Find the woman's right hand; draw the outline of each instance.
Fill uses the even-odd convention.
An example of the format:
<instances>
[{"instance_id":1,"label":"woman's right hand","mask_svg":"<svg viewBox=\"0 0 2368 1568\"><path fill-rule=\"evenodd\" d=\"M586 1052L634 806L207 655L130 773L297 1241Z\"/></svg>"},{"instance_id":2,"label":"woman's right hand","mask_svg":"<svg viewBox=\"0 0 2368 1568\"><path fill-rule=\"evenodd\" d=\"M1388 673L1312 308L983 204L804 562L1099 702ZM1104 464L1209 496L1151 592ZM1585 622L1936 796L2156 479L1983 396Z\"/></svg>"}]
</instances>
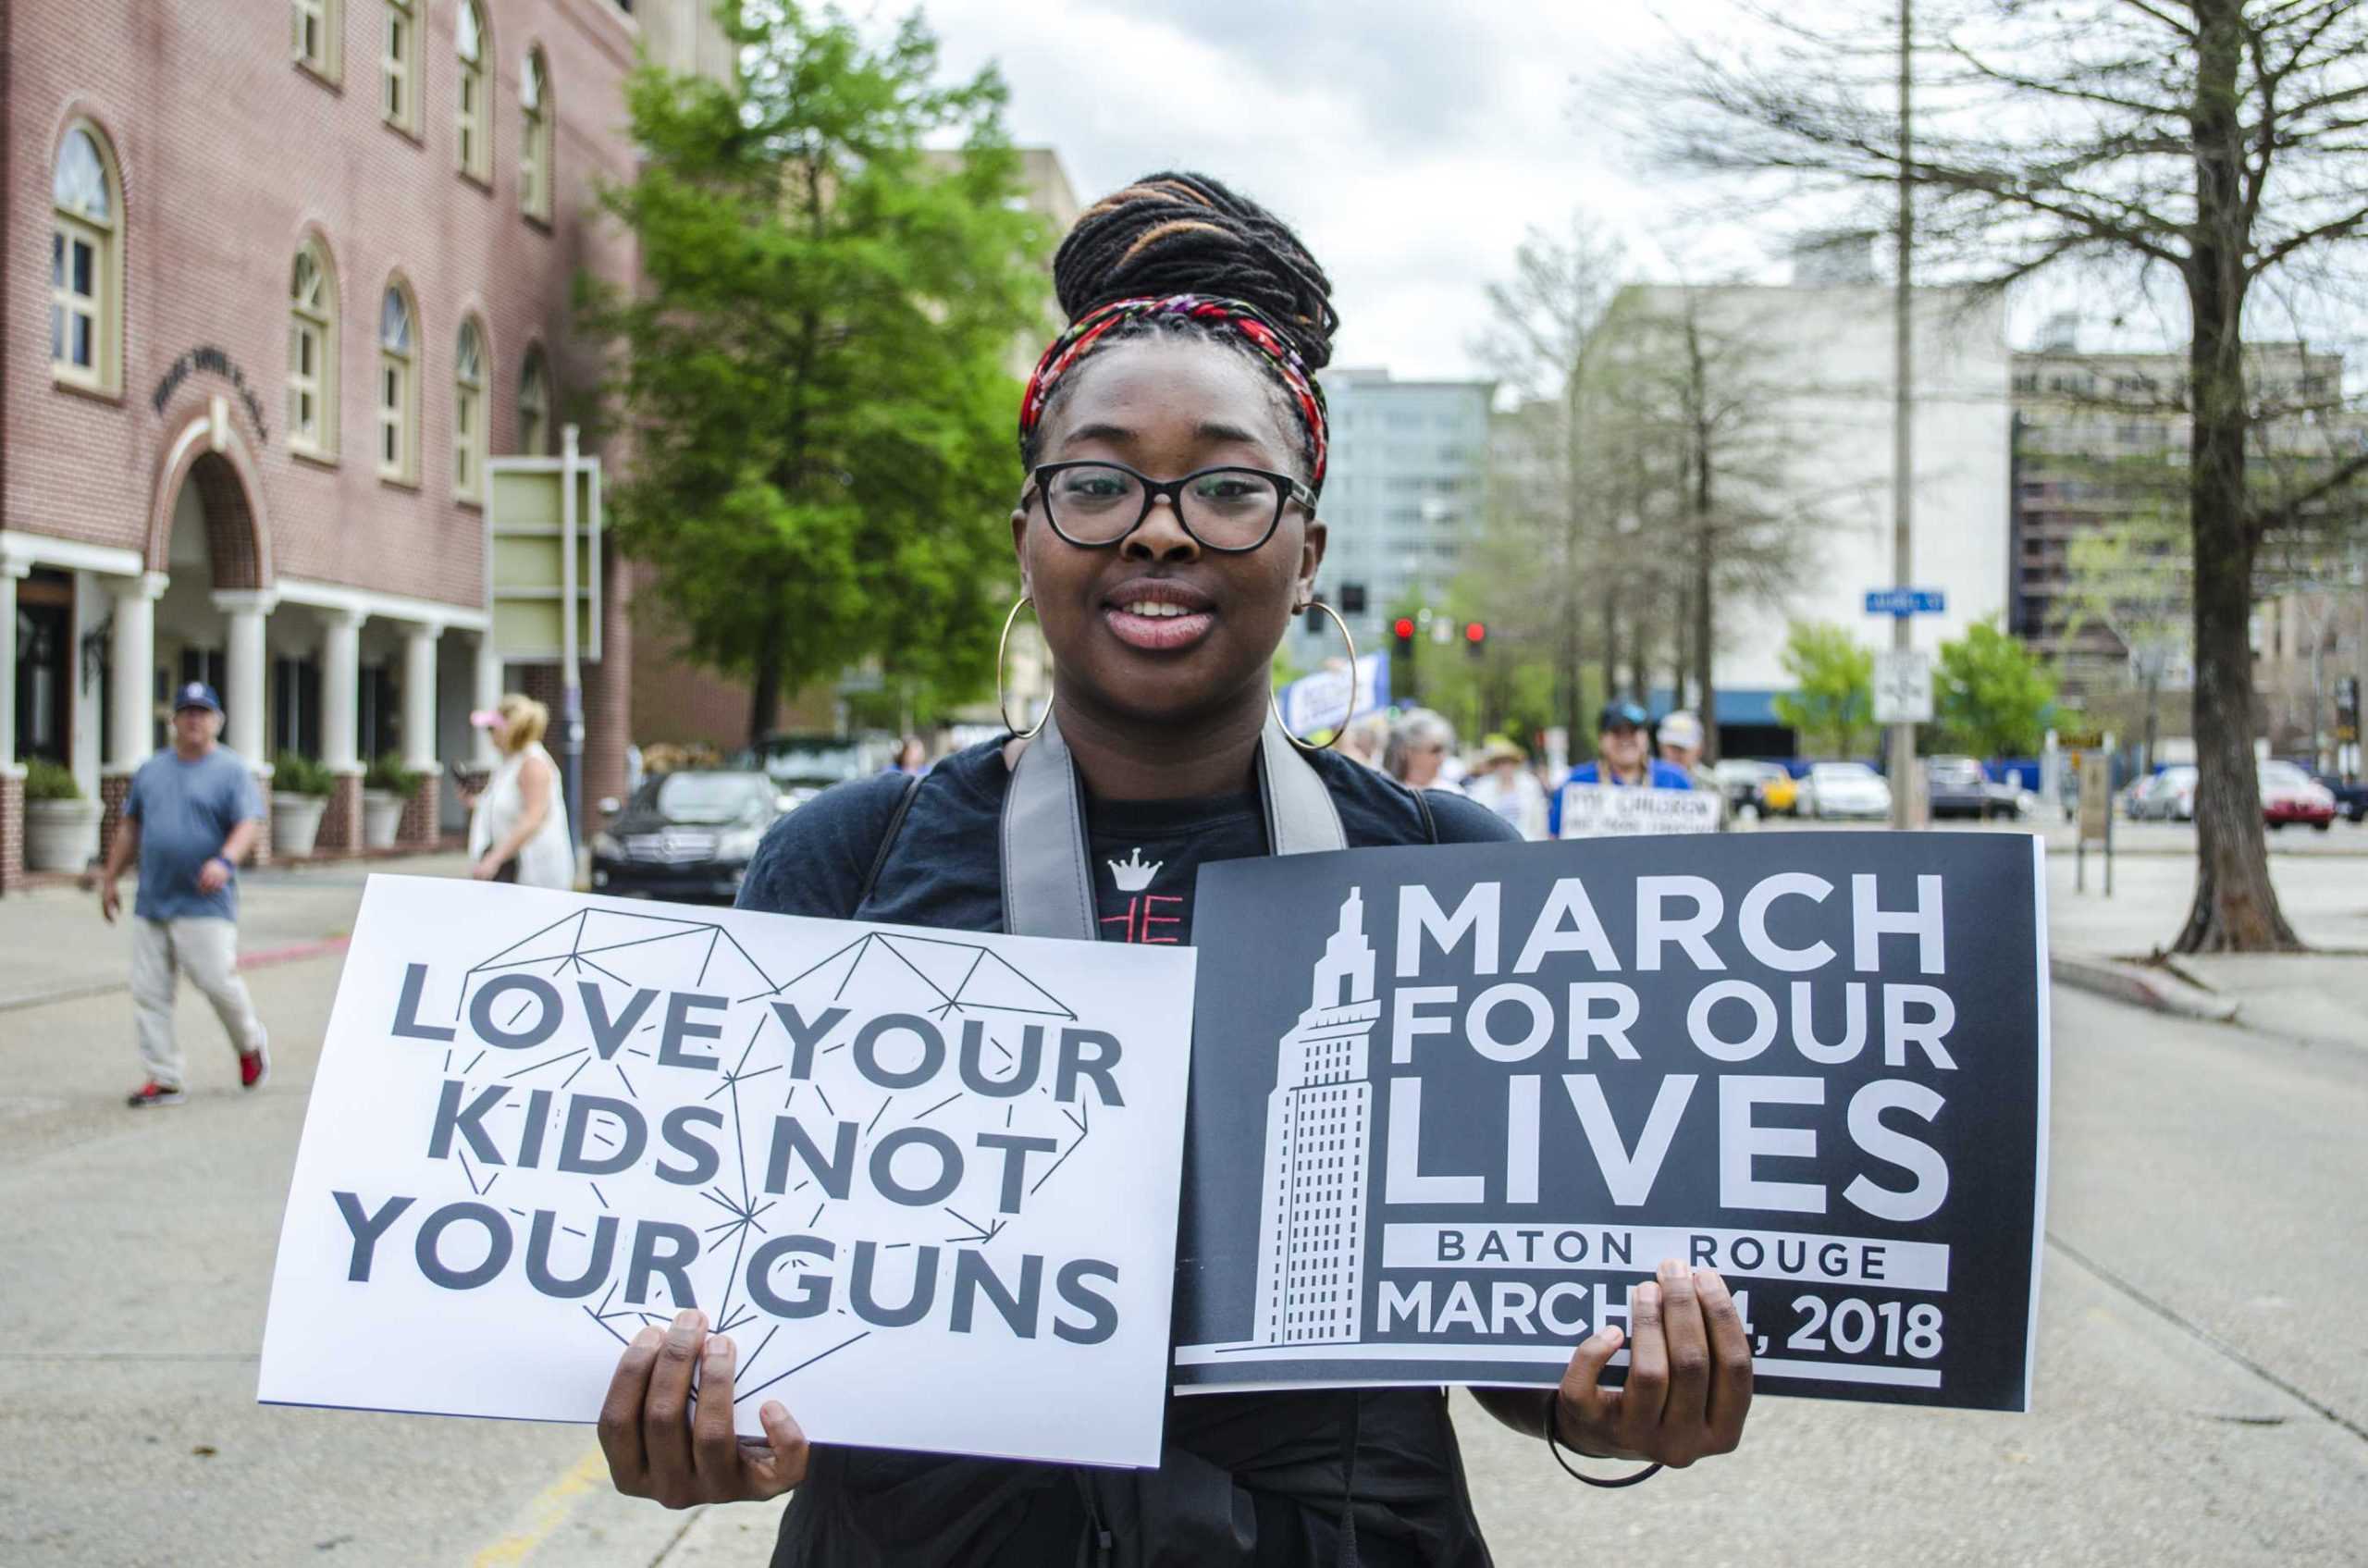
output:
<instances>
[{"instance_id":1,"label":"woman's right hand","mask_svg":"<svg viewBox=\"0 0 2368 1568\"><path fill-rule=\"evenodd\" d=\"M598 1435L617 1489L625 1495L651 1498L672 1510L708 1503L768 1500L803 1483L810 1451L805 1435L780 1401L767 1401L758 1413L767 1439L741 1438L734 1433L733 1383L736 1349L727 1337L708 1334L705 1315L695 1309L679 1313L670 1327L645 1327L628 1345L619 1363L598 1422ZM695 1367L699 1373L699 1390L694 1413L691 1385Z\"/></svg>"}]
</instances>

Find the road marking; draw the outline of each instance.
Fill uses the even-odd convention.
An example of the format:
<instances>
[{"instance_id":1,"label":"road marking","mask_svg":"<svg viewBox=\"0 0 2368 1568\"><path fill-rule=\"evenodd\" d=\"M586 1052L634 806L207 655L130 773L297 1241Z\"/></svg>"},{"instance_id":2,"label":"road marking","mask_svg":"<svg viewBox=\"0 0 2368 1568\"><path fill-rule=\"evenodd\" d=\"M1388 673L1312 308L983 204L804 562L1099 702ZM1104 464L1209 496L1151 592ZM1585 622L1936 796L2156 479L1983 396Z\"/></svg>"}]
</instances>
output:
<instances>
[{"instance_id":1,"label":"road marking","mask_svg":"<svg viewBox=\"0 0 2368 1568\"><path fill-rule=\"evenodd\" d=\"M525 1524L478 1552L471 1561L471 1568L500 1568L521 1563L567 1521L578 1500L607 1478L605 1455L596 1446L527 1504Z\"/></svg>"}]
</instances>

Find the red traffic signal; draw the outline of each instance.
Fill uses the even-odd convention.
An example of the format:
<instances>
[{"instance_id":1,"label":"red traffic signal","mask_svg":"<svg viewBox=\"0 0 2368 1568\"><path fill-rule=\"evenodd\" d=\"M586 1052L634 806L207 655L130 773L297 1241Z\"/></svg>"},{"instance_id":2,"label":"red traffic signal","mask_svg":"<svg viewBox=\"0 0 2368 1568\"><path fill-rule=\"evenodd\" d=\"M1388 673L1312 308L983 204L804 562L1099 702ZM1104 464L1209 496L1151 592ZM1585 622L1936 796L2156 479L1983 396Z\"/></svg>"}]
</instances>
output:
<instances>
[{"instance_id":1,"label":"red traffic signal","mask_svg":"<svg viewBox=\"0 0 2368 1568\"><path fill-rule=\"evenodd\" d=\"M1484 642L1487 635L1487 630L1484 623L1474 621L1467 623L1464 629L1464 635L1467 641L1475 646Z\"/></svg>"},{"instance_id":2,"label":"red traffic signal","mask_svg":"<svg viewBox=\"0 0 2368 1568\"><path fill-rule=\"evenodd\" d=\"M1412 617L1401 616L1395 621L1393 629L1397 639L1402 642L1411 642L1414 636L1417 625Z\"/></svg>"}]
</instances>

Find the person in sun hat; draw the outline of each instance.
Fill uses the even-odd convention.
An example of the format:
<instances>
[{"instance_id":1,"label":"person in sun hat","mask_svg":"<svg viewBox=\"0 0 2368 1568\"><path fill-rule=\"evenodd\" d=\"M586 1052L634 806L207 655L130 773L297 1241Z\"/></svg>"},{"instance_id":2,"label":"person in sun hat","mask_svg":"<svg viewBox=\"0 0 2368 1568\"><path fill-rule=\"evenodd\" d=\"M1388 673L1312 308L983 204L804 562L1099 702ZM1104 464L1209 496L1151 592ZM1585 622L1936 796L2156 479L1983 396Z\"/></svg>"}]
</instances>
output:
<instances>
[{"instance_id":1,"label":"person in sun hat","mask_svg":"<svg viewBox=\"0 0 2368 1568\"><path fill-rule=\"evenodd\" d=\"M134 774L99 883L101 915L111 924L121 910L117 882L136 857L138 875L134 917L131 988L146 1080L127 1098L133 1109L175 1105L185 1099L183 1055L174 1033L176 975L185 974L208 999L237 1053L242 1089L259 1088L269 1073L267 1035L237 969L238 864L253 846L265 811L250 763L217 743L224 714L217 693L204 682L190 682L176 690L171 747L151 757Z\"/></svg>"}]
</instances>

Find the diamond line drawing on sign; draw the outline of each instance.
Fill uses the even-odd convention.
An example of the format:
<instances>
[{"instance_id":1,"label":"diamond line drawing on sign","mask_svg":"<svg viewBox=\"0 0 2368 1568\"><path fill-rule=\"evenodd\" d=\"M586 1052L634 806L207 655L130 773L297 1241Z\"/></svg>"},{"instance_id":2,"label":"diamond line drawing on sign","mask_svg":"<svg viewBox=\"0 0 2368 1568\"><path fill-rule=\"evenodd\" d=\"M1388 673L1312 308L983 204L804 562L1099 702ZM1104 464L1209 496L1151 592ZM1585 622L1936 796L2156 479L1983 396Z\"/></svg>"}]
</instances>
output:
<instances>
[{"instance_id":1,"label":"diamond line drawing on sign","mask_svg":"<svg viewBox=\"0 0 2368 1568\"><path fill-rule=\"evenodd\" d=\"M558 1030L560 1013L545 998L571 980L591 1016L589 1044L550 1040L555 1048L485 1084L451 1083L467 1099L456 1116L451 1147L472 1198L483 1199L508 1172L493 1143L496 1119L524 1110L528 1126L499 1132L538 1150L561 1119L552 1104L589 1066L607 1065L627 1101L641 1100L624 1058L660 1063L667 1049L723 1056L708 1093L719 1118L715 1178L695 1189L713 1216L697 1230L704 1244L667 1251L638 1236L631 1244L595 1179L518 1159L518 1180L531 1184L537 1248L548 1257L561 1234L576 1240L587 1255L563 1293L600 1299L576 1304L595 1328L620 1342L697 1300L720 1333L734 1333L768 1315L740 1290L754 1238L776 1248L772 1267L809 1266L832 1257L829 1214L847 1193L845 1167L855 1145L846 1140L835 1182L807 1154L814 1172L777 1193L774 1174L795 1175L780 1151L753 1150L767 1179L758 1182L750 1144L781 1138L769 1105L751 1104L756 1080L787 1070L786 1050L759 1055L769 1031L787 1028L777 1006L759 1013L734 1057L706 1021L690 1030L656 998L700 992L718 1009L807 994L811 1004L857 1001L876 1021L962 1019L960 1037L930 1045L947 1059L961 1052L970 1094L946 1094L891 1117L899 1096L832 1060L848 1043L827 1046L783 1098L784 1111L808 1086L828 1117L859 1122L866 1139L919 1129L939 1139L978 1127L1039 1141L1050 1154L1017 1201L1022 1208L1044 1191L1092 1133L1090 1096L1069 1108L1035 1079L1051 1071L1046 1032L1079 1014L1027 974L980 943L871 931L780 982L721 923L595 907L565 916L504 945L463 971L449 1014L419 995L416 1017L475 1022L526 1055ZM1022 1214L996 1211L993 1180L967 1173L940 1204L917 1210L894 1240L877 1239L878 1253L912 1255L917 1299L932 1248L986 1249ZM771 1322L736 1367L735 1406L875 1335L835 1303L825 1318ZM597 1109L570 1130L594 1165L656 1136ZM783 1200L819 1183L824 1188L799 1233L777 1234ZM488 1055L479 1050L458 1072L466 1080ZM489 1008L477 994L490 986L505 994ZM665 1029L659 1052L637 1043ZM984 1063L990 1051L1005 1070L998 1080ZM553 1192L589 1194L576 1207ZM826 1075L847 1109L834 1105ZM455 1070L449 1047L440 1070Z\"/></svg>"}]
</instances>

